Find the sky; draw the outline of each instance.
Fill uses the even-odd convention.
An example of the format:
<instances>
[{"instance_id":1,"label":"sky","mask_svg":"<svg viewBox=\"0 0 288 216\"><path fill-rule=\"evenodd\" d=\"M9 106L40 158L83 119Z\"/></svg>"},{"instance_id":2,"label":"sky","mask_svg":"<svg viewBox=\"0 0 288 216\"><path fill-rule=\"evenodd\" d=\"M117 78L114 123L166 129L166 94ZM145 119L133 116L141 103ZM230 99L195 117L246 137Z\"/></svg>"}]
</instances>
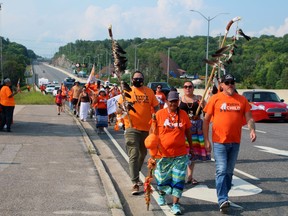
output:
<instances>
[{"instance_id":1,"label":"sky","mask_svg":"<svg viewBox=\"0 0 288 216\"><path fill-rule=\"evenodd\" d=\"M58 51L59 47L71 42L73 43L77 40L88 40L92 41L109 39L108 26L112 24L114 39L155 38L155 39L163 37L170 38L174 38L181 35L192 37L198 35L207 36L208 32L208 24L210 24L209 35L214 37L225 34L225 28L228 22L236 16L240 16L241 20L237 24L233 24L227 36L234 34L236 27L241 28L245 34L255 37L263 35L273 35L280 37L288 33L288 0L241 0L237 1L219 0L0 0L1 5L0 18L0 35L12 41L23 45L32 50L38 55L45 57L51 57ZM195 10L199 12L190 11Z\"/></svg>"}]
</instances>

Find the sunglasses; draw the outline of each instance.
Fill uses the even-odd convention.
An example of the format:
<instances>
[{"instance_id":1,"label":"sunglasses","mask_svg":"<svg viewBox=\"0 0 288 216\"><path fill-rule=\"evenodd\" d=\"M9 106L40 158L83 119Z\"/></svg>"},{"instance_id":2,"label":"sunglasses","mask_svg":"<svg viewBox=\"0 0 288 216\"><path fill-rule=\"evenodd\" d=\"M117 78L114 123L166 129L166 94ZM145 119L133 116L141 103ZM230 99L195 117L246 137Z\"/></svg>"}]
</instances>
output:
<instances>
[{"instance_id":1,"label":"sunglasses","mask_svg":"<svg viewBox=\"0 0 288 216\"><path fill-rule=\"evenodd\" d=\"M185 85L184 84L184 89L192 89L194 87L191 85L187 85L189 86Z\"/></svg>"},{"instance_id":2,"label":"sunglasses","mask_svg":"<svg viewBox=\"0 0 288 216\"><path fill-rule=\"evenodd\" d=\"M224 84L228 86L229 84L234 85L235 83L235 81L231 80L233 81L225 81Z\"/></svg>"},{"instance_id":3,"label":"sunglasses","mask_svg":"<svg viewBox=\"0 0 288 216\"><path fill-rule=\"evenodd\" d=\"M162 89L162 87L157 87L158 89Z\"/></svg>"},{"instance_id":4,"label":"sunglasses","mask_svg":"<svg viewBox=\"0 0 288 216\"><path fill-rule=\"evenodd\" d=\"M145 80L142 78L133 78L133 81L143 82Z\"/></svg>"}]
</instances>

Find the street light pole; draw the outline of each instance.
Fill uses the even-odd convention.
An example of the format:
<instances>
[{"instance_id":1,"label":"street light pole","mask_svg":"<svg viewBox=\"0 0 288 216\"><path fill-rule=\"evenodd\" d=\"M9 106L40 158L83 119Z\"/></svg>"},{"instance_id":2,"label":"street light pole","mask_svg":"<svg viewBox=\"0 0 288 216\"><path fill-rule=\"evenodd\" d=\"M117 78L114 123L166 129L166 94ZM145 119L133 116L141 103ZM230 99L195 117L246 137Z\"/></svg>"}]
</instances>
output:
<instances>
[{"instance_id":1,"label":"street light pole","mask_svg":"<svg viewBox=\"0 0 288 216\"><path fill-rule=\"evenodd\" d=\"M206 44L206 59L208 59L209 45L209 41L210 25L210 21L212 20L218 16L222 14L230 14L228 13L219 13L213 17L211 19L210 16L207 17L200 12L201 11L194 10L190 10L191 12L195 12L201 15L208 23L207 41ZM205 87L207 86L208 72L208 64L206 63L205 79Z\"/></svg>"},{"instance_id":2,"label":"street light pole","mask_svg":"<svg viewBox=\"0 0 288 216\"><path fill-rule=\"evenodd\" d=\"M170 63L170 47L168 47L168 51L167 64L167 84L169 84L169 77Z\"/></svg>"}]
</instances>

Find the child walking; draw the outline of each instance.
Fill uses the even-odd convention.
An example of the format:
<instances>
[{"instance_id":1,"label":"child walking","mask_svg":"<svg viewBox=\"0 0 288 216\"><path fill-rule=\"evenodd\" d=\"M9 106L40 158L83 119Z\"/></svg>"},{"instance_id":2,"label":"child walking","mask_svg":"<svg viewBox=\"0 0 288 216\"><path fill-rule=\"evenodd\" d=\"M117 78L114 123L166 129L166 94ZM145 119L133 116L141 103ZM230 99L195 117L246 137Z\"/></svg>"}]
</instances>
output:
<instances>
[{"instance_id":1,"label":"child walking","mask_svg":"<svg viewBox=\"0 0 288 216\"><path fill-rule=\"evenodd\" d=\"M63 97L62 96L62 92L63 91L59 90L58 89L57 94L55 97L55 102L57 106L58 115L60 115L60 113L62 110L62 103Z\"/></svg>"}]
</instances>

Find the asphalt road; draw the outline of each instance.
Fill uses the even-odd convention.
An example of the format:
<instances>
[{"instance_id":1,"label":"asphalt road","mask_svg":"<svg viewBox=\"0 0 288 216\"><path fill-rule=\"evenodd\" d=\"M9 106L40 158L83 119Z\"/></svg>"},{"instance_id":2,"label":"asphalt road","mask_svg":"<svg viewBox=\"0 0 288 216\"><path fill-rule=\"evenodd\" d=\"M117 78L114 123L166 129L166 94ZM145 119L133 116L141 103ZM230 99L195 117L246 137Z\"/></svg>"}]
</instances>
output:
<instances>
[{"instance_id":1,"label":"asphalt road","mask_svg":"<svg viewBox=\"0 0 288 216\"><path fill-rule=\"evenodd\" d=\"M287 139L288 123L257 123L257 141L252 144L249 140L249 131L243 126L241 148L234 174L233 187L230 193L231 201L236 205L229 211L228 215L253 215L258 216L269 215L288 215L288 146ZM194 176L200 183L198 186L187 185L185 190L181 199L181 205L184 210L184 215L219 215L216 199L214 177L215 169L215 165L212 160L211 162L197 163L195 167ZM126 177L125 181L118 179L117 175L113 177L116 187L119 192L120 196L126 204L126 209L131 215L144 205L141 199L128 195L127 190L130 186L128 175L127 156L125 152L123 131L114 131L111 125L106 134L101 135L101 139L106 143L106 147L113 153L113 157L122 168ZM148 214L157 215L170 215L168 206L159 207L156 202L152 199L152 207ZM56 79L63 80L68 74L60 75L59 71L52 69L45 69L46 78L53 80ZM110 165L107 161L107 169L112 173L116 166ZM142 170L142 181L147 172L146 165ZM94 128L94 120L90 119L88 123ZM40 65L39 70L46 66ZM35 66L36 73L39 69ZM157 198L157 193L152 194ZM172 204L170 199L167 204ZM124 178L120 174L118 178ZM50 74L53 77L49 78ZM137 202L139 204L137 209Z\"/></svg>"}]
</instances>

